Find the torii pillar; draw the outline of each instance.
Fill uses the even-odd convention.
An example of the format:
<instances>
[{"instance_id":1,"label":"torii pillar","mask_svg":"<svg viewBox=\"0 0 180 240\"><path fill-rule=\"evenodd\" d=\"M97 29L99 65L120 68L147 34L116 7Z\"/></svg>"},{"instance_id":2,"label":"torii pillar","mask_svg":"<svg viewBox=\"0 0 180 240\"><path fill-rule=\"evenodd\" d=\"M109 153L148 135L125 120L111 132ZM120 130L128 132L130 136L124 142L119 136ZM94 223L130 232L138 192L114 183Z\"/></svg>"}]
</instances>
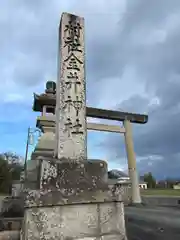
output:
<instances>
[{"instance_id":1,"label":"torii pillar","mask_svg":"<svg viewBox=\"0 0 180 240\"><path fill-rule=\"evenodd\" d=\"M139 186L139 182L138 175L136 167L136 159L134 149L133 138L132 133L132 129L131 124L129 120L125 120L124 122L125 134L124 132L125 140L126 150L127 154L128 164L129 175L131 182L131 188L132 200L132 204L138 204L142 202L141 199L140 191Z\"/></svg>"}]
</instances>

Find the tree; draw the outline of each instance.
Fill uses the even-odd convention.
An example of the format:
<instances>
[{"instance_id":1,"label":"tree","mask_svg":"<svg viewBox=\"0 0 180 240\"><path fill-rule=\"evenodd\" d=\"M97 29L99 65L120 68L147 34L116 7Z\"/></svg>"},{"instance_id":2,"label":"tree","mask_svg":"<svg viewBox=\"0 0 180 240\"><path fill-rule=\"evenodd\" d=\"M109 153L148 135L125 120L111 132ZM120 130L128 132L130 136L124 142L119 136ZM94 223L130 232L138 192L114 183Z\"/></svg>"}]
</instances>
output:
<instances>
[{"instance_id":1,"label":"tree","mask_svg":"<svg viewBox=\"0 0 180 240\"><path fill-rule=\"evenodd\" d=\"M0 193L9 194L11 190L13 180L19 180L20 178L21 171L23 170L22 158L19 156L11 152L0 153Z\"/></svg>"},{"instance_id":2,"label":"tree","mask_svg":"<svg viewBox=\"0 0 180 240\"><path fill-rule=\"evenodd\" d=\"M10 192L10 188L12 181L12 176L9 170L8 162L1 156L0 157L0 193L8 193Z\"/></svg>"},{"instance_id":3,"label":"tree","mask_svg":"<svg viewBox=\"0 0 180 240\"><path fill-rule=\"evenodd\" d=\"M17 154L10 152L5 152L4 154L3 152L4 159L8 162L9 170L12 174L12 180L18 180L20 179L20 175L23 169L23 159L22 157L17 155Z\"/></svg>"},{"instance_id":4,"label":"tree","mask_svg":"<svg viewBox=\"0 0 180 240\"><path fill-rule=\"evenodd\" d=\"M168 179L165 180L165 182L166 184L165 183L166 188L173 188L174 185L177 184L178 180L168 178Z\"/></svg>"},{"instance_id":5,"label":"tree","mask_svg":"<svg viewBox=\"0 0 180 240\"><path fill-rule=\"evenodd\" d=\"M156 186L156 180L153 176L151 172L144 174L144 182L148 183L147 184L148 188L155 188Z\"/></svg>"}]
</instances>

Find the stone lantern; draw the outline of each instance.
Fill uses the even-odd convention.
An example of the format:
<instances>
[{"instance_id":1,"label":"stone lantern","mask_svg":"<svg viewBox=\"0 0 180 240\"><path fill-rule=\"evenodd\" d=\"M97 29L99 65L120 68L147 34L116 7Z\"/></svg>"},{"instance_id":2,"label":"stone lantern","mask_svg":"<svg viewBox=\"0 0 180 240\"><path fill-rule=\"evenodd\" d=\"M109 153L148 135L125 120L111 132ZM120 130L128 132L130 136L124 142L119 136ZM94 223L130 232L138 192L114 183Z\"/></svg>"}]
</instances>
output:
<instances>
[{"instance_id":1,"label":"stone lantern","mask_svg":"<svg viewBox=\"0 0 180 240\"><path fill-rule=\"evenodd\" d=\"M38 142L33 153L32 154L31 159L33 160L40 156L47 157L52 157L54 153L55 143L55 117L56 97L56 83L52 81L47 81L46 86L45 93L39 95L34 93L34 98L33 111L40 112L41 112L41 116L37 117L37 120L36 127L40 129L43 133Z\"/></svg>"}]
</instances>

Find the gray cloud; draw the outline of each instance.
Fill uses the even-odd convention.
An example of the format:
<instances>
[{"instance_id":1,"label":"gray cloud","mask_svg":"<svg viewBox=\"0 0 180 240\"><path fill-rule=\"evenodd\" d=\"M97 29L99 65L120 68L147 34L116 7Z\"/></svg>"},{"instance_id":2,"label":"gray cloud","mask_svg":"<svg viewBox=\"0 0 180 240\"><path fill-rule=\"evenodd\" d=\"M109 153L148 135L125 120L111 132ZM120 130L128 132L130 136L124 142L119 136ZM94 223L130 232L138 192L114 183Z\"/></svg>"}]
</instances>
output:
<instances>
[{"instance_id":1,"label":"gray cloud","mask_svg":"<svg viewBox=\"0 0 180 240\"><path fill-rule=\"evenodd\" d=\"M149 106L149 101L147 97L139 96L135 95L127 100L117 104L116 108L135 112L141 112L148 111L149 115L149 122L143 126L133 126L134 132L134 136L135 150L138 158L143 160L138 160L138 167L141 173L148 171L153 171L158 176L176 176L180 173L176 170L179 166L179 154L180 124L179 120L180 112L179 98L180 94L180 73L180 45L179 47L180 35L178 29L180 26L180 19L178 15L180 12L180 1L172 1L136 1L132 2L128 1L127 7L127 11L121 23L123 23L122 30L119 34L121 54L122 58L126 64L130 64L134 66L139 75L139 79L135 79L134 86L139 81L145 84L146 93L158 98L159 105ZM101 144L109 147L109 155L114 154L117 159L124 157L124 152L122 151L123 141L119 136L110 136ZM161 160L157 160L155 156L161 156ZM159 30L159 37L154 33ZM153 34L154 38L150 39Z\"/></svg>"},{"instance_id":2,"label":"gray cloud","mask_svg":"<svg viewBox=\"0 0 180 240\"><path fill-rule=\"evenodd\" d=\"M65 1L61 4L54 0L49 5L49 1L43 1L39 0L34 2L21 0L17 2L8 2L3 4L3 8L5 12L4 17L0 23L2 31L2 35L0 47L1 53L3 54L0 63L2 68L8 65L4 60L6 55L6 57L8 64L12 69L11 79L17 86L29 88L43 83L49 78L56 79L57 65L58 31L58 27L60 18L60 14L65 8L76 9L76 13L85 17L86 25L86 43L87 57L86 61L87 77L87 98L90 103L93 104L98 100L99 89L101 88L100 83L104 77L112 77L116 75L119 70L118 67L118 54L116 46L116 41L114 41L114 33L113 28L116 23L113 16L110 21L105 13L100 17L95 13L92 14L84 13L84 9L89 8L95 11L96 5L92 1L80 4L76 1L72 1L66 4ZM112 29L106 30L113 22ZM4 78L8 78L7 74L4 74Z\"/></svg>"},{"instance_id":3,"label":"gray cloud","mask_svg":"<svg viewBox=\"0 0 180 240\"><path fill-rule=\"evenodd\" d=\"M22 1L6 2L3 9L6 13L0 22L1 30L1 40L0 49L3 54L4 52L4 57L1 57L1 64L4 65L4 59L8 58L8 65L13 67L12 74L12 81L21 86L34 86L46 81L46 77L56 77L57 63L56 64L57 48L57 36L58 30L57 25L58 15L53 15L54 8L54 4L48 4L48 1L40 1L38 0L32 4L32 1Z\"/></svg>"}]
</instances>

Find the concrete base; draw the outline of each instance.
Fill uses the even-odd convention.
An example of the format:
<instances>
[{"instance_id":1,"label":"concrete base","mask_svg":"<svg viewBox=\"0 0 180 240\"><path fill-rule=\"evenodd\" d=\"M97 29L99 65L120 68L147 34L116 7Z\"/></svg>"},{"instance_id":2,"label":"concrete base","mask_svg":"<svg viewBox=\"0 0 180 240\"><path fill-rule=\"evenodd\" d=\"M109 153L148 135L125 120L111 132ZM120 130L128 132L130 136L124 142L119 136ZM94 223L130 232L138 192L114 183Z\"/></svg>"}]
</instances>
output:
<instances>
[{"instance_id":1,"label":"concrete base","mask_svg":"<svg viewBox=\"0 0 180 240\"><path fill-rule=\"evenodd\" d=\"M25 210L24 225L22 240L37 240L41 239L52 240L65 240L75 239L94 240L127 240L126 235L124 219L124 207L122 202L114 202L108 203L102 202L104 203L92 203L82 204L68 205L38 208L30 208Z\"/></svg>"}]
</instances>

